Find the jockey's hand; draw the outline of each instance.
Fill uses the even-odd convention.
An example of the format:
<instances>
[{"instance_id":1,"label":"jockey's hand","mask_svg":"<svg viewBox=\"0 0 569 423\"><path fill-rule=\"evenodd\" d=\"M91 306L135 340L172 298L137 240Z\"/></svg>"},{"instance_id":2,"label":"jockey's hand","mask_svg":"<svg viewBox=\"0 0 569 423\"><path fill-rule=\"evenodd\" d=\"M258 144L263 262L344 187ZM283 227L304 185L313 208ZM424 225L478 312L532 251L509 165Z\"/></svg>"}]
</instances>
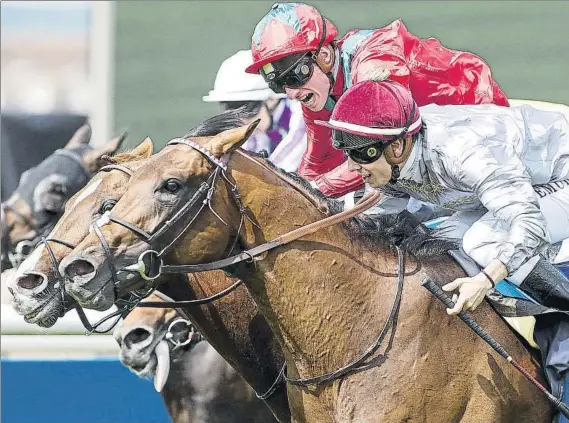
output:
<instances>
[{"instance_id":1,"label":"jockey's hand","mask_svg":"<svg viewBox=\"0 0 569 423\"><path fill-rule=\"evenodd\" d=\"M459 289L459 294L458 298L455 302L455 306L451 309L447 309L447 313L450 315L455 315L464 310L475 310L482 302L487 292L493 286L484 274L480 273L473 277L459 278L450 283L446 284L441 288L445 291L451 291Z\"/></svg>"}]
</instances>

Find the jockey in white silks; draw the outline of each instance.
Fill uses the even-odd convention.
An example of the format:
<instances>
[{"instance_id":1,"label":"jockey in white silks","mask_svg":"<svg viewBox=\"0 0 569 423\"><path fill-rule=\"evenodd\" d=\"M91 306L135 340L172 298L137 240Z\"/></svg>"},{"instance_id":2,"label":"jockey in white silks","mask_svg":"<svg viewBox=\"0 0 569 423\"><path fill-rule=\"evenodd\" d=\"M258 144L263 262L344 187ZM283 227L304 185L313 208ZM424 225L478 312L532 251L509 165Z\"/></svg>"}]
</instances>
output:
<instances>
[{"instance_id":1,"label":"jockey in white silks","mask_svg":"<svg viewBox=\"0 0 569 423\"><path fill-rule=\"evenodd\" d=\"M296 171L306 149L306 132L300 102L286 98L286 94L275 94L268 86L261 75L248 74L244 71L252 62L251 50L241 50L224 61L218 70L214 84L214 89L210 91L208 95L203 97L204 102L219 102L224 109L233 109L243 107L247 121L261 120L255 131L242 147L246 150L258 153L264 150L269 154L268 159L277 166L289 172Z\"/></svg>"},{"instance_id":2,"label":"jockey in white silks","mask_svg":"<svg viewBox=\"0 0 569 423\"><path fill-rule=\"evenodd\" d=\"M569 292L566 278L539 255L551 244L569 238L569 124L565 114L523 106L507 108L493 105L460 106L456 105L417 107L409 91L398 83L369 81L356 85L344 94L329 122L320 122L335 130L334 146L345 151L349 158L349 166L363 177L370 186L382 189L385 195L379 205L386 213L402 211L410 197L455 211L441 230L447 237L462 238L464 251L484 268L476 277L459 279L446 286L447 291L459 288L460 294L456 305L450 312L476 308L492 285L506 277L546 305L569 312ZM552 291L543 285L544 280L557 287Z\"/></svg>"},{"instance_id":3,"label":"jockey in white silks","mask_svg":"<svg viewBox=\"0 0 569 423\"><path fill-rule=\"evenodd\" d=\"M489 289L505 277L542 304L565 312L569 311L569 282L562 273L541 255L550 245L569 239L569 111L559 112L540 109L527 105L507 107L492 105L428 105L419 108L406 88L396 82L386 81L364 81L349 88L339 100L329 121L316 123L332 128L334 147L347 153L350 170L358 172L369 186L380 189L384 194L376 208L385 213L398 213L405 208L410 197L454 211L437 235L462 239L463 250L482 267L476 276L456 279L442 288L447 291L460 290L455 307L446 311L456 315L460 310L474 309L481 303ZM544 364L549 365L547 360L555 360L555 376L549 380L558 395L569 390L569 318L563 313L555 313L553 326L560 328L555 339L548 344L548 357L544 358ZM568 261L567 250L562 247L556 260ZM562 391L563 379L566 386Z\"/></svg>"}]
</instances>

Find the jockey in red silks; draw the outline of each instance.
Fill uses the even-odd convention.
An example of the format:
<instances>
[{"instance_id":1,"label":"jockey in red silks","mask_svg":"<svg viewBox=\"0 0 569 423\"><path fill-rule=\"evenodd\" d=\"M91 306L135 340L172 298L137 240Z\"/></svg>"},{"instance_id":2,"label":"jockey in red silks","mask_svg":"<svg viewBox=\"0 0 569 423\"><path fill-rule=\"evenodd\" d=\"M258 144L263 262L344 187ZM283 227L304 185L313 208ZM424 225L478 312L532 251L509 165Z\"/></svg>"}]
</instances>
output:
<instances>
[{"instance_id":1,"label":"jockey in red silks","mask_svg":"<svg viewBox=\"0 0 569 423\"><path fill-rule=\"evenodd\" d=\"M261 73L273 91L287 94L289 98L301 101L307 132L307 149L297 172L328 197L339 197L363 187L363 179L357 174L348 170L344 152L333 149L330 129L316 125L314 120L329 120L336 101L350 86L364 80L384 78L401 83L410 90L419 106L434 103L439 105L454 104L492 104L509 106L508 100L492 77L489 66L479 57L471 53L447 49L436 39L423 40L408 32L402 21L398 20L383 28L371 30L352 30L339 40L337 27L313 7L302 3L276 3L256 26L252 39L253 64L246 69L250 73Z\"/></svg>"}]
</instances>

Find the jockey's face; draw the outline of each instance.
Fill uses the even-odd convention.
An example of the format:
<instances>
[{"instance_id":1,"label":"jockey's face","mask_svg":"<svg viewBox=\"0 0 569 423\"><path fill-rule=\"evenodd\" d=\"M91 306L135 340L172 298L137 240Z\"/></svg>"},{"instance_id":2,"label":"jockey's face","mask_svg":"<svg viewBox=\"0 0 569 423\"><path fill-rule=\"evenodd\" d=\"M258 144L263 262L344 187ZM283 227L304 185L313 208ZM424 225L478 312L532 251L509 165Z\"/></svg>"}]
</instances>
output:
<instances>
[{"instance_id":1,"label":"jockey's face","mask_svg":"<svg viewBox=\"0 0 569 423\"><path fill-rule=\"evenodd\" d=\"M388 183L391 178L391 165L388 164L384 154L379 159L369 164L359 164L355 162L350 158L348 158L348 170L357 172L363 178L365 183L369 184L371 187L376 188L384 186Z\"/></svg>"},{"instance_id":2,"label":"jockey's face","mask_svg":"<svg viewBox=\"0 0 569 423\"><path fill-rule=\"evenodd\" d=\"M330 81L327 75L322 71L318 65L314 64L313 74L306 84L298 88L290 88L285 85L285 91L288 97L292 100L298 100L306 107L313 112L317 112L323 109L326 103L330 89Z\"/></svg>"}]
</instances>

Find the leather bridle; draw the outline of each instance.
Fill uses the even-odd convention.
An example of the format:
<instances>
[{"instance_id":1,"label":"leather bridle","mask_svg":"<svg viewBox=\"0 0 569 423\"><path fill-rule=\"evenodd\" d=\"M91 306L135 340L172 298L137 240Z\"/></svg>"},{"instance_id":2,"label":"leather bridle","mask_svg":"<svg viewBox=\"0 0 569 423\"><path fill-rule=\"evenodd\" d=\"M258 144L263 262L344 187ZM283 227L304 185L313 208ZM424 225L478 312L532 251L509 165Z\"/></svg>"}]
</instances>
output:
<instances>
[{"instance_id":1,"label":"leather bridle","mask_svg":"<svg viewBox=\"0 0 569 423\"><path fill-rule=\"evenodd\" d=\"M166 146L184 144L200 152L215 166L209 177L183 207L153 232L149 233L140 228L121 219L114 217L109 213L99 221L94 223L96 227L113 222L131 231L151 247L141 254L137 263L121 270L136 271L146 280L153 280L165 273L171 274L188 273L220 269L245 261L250 261L256 256L331 225L336 224L358 214L377 203L380 194L376 192L364 198L356 207L294 230L273 240L236 255L210 263L189 265L163 265L163 258L175 245L192 225L207 205L220 221L226 224L210 205L213 196L217 179L221 176L230 184L232 192L241 212L241 219L236 239L246 217L251 221L241 201L236 185L231 182L225 173L227 169L227 154L218 159L203 147L188 139L177 139L169 142ZM315 385L329 382L350 373L366 369L376 364L379 359L384 359L393 341L402 296L405 271L405 255L402 249L398 248L398 285L396 297L390 314L376 341L358 358L340 369L315 377L296 379L286 376L285 363L274 383L265 394L257 395L260 399L267 399L274 391L282 379L291 384L300 386ZM220 293L206 299L185 301L147 302L139 303L138 307L178 308L192 305L209 303L232 292L243 281L239 280L234 284ZM182 228L162 249L154 248L156 241L179 223ZM159 262L159 270L156 275L146 274L145 255L150 255ZM384 354L374 359L370 359L381 346L391 329L391 334L388 347ZM110 263L114 259L100 230L95 232L99 238ZM196 208L197 212L190 216L190 211ZM117 267L109 264L112 269ZM229 254L234 250L234 244Z\"/></svg>"},{"instance_id":2,"label":"leather bridle","mask_svg":"<svg viewBox=\"0 0 569 423\"><path fill-rule=\"evenodd\" d=\"M105 333L113 329L124 316L142 299L149 295L149 292L143 292L133 291L128 293L128 298L121 298L115 302L118 310L104 317L94 324L90 323L82 307L77 304L75 306L77 313L88 334L95 333ZM48 252L52 266L54 270L56 281L55 288L58 289L65 309L67 298L64 285L66 278L59 270L59 264L51 247L50 243L54 243L62 245L72 250L77 246L60 239L40 237L39 243L43 244ZM134 173L126 167L119 164L111 164L101 168L99 171L104 172L113 170L117 170L123 172L130 178ZM109 327L104 330L97 329L112 318L116 318ZM95 297L106 284L93 294ZM116 288L116 275L113 273L113 279Z\"/></svg>"}]
</instances>

